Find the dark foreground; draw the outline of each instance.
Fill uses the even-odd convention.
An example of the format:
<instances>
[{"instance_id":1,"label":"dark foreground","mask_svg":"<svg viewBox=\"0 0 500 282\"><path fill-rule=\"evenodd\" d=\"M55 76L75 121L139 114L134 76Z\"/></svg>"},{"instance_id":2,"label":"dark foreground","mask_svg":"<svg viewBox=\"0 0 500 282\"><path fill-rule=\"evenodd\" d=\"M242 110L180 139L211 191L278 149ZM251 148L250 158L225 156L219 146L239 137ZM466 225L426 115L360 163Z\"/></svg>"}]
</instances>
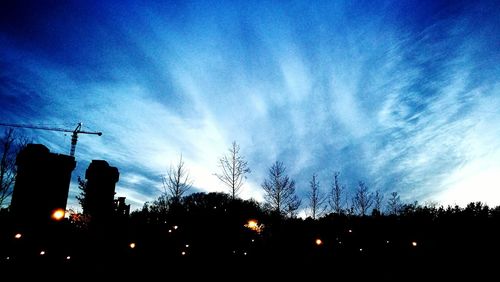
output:
<instances>
[{"instance_id":1,"label":"dark foreground","mask_svg":"<svg viewBox=\"0 0 500 282\"><path fill-rule=\"evenodd\" d=\"M20 225L4 219L1 232L0 267L3 277L24 278L35 276L41 278L57 278L100 279L109 275L115 280L135 278L162 278L169 281L171 277L212 279L219 278L236 280L303 279L322 278L333 281L340 279L354 279L395 280L402 281L420 279L471 279L478 280L498 278L498 255L500 250L499 221L495 218L426 219L393 217L338 217L334 216L317 221L307 220L268 221L262 230L251 230L243 222L223 220L216 223L205 218L185 224L177 223L140 223L129 221L115 222L98 226L78 227L67 221L49 223L41 225Z\"/></svg>"}]
</instances>

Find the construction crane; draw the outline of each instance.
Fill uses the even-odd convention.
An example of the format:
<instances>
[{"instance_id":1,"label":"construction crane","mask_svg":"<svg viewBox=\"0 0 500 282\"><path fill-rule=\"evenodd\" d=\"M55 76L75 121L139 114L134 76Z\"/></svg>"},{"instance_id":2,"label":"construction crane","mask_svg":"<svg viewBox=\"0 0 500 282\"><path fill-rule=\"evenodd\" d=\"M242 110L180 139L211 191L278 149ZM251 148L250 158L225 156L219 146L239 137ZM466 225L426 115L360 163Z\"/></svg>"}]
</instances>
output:
<instances>
[{"instance_id":1,"label":"construction crane","mask_svg":"<svg viewBox=\"0 0 500 282\"><path fill-rule=\"evenodd\" d=\"M85 134L89 134L101 136L103 132L94 132L81 130L82 126L82 123L78 123L77 127L74 130L54 127L42 126L30 125L22 124L18 124L0 123L1 126L15 127L20 128L25 128L36 129L53 131L68 132L72 133L71 143L70 156L74 157L77 141L79 132L80 133Z\"/></svg>"}]
</instances>

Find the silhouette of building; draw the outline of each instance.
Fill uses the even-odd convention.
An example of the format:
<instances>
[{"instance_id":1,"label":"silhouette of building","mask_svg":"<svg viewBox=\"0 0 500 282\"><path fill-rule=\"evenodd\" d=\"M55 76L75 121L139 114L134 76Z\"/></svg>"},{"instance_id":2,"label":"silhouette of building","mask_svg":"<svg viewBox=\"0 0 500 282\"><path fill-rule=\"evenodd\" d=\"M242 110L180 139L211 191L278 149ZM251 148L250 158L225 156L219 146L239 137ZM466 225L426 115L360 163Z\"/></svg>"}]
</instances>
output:
<instances>
[{"instance_id":1,"label":"silhouette of building","mask_svg":"<svg viewBox=\"0 0 500 282\"><path fill-rule=\"evenodd\" d=\"M18 219L25 222L42 222L50 220L55 211L59 211L59 216L63 215L66 208L71 174L77 164L73 156L51 153L48 148L40 144L28 144L18 155L16 159L17 170L17 174L11 202L11 210Z\"/></svg>"},{"instance_id":2,"label":"silhouette of building","mask_svg":"<svg viewBox=\"0 0 500 282\"><path fill-rule=\"evenodd\" d=\"M126 197L118 197L118 199L115 199L114 202L114 211L116 216L121 217L128 217L130 212L130 205L127 205L125 202Z\"/></svg>"},{"instance_id":3,"label":"silhouette of building","mask_svg":"<svg viewBox=\"0 0 500 282\"><path fill-rule=\"evenodd\" d=\"M114 201L115 187L116 183L119 179L119 170L115 167L111 167L105 160L93 160L86 171L87 187L86 198L88 206L88 211L87 212L90 216L93 222L105 221L110 219L114 213Z\"/></svg>"}]
</instances>

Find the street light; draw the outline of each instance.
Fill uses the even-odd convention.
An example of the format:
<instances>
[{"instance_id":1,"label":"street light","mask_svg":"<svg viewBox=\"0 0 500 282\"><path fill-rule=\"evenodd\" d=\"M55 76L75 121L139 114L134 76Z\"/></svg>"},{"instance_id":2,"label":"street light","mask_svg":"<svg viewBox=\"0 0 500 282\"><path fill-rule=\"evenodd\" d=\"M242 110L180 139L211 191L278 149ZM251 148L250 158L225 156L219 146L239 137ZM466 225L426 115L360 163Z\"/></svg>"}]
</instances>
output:
<instances>
[{"instance_id":1,"label":"street light","mask_svg":"<svg viewBox=\"0 0 500 282\"><path fill-rule=\"evenodd\" d=\"M65 214L65 213L64 209L60 208L59 208L55 210L54 210L51 216L51 218L57 221L59 221L64 218Z\"/></svg>"}]
</instances>

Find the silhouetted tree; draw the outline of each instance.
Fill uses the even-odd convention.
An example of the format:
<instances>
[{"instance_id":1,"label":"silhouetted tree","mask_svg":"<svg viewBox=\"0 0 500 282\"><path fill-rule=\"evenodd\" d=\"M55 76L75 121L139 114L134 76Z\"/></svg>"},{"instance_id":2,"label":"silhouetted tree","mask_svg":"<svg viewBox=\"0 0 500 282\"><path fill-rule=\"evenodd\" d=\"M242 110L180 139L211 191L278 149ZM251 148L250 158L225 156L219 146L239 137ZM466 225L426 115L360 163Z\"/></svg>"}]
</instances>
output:
<instances>
[{"instance_id":1,"label":"silhouetted tree","mask_svg":"<svg viewBox=\"0 0 500 282\"><path fill-rule=\"evenodd\" d=\"M87 190L87 181L78 176L77 180L78 182L78 188L80 191L79 195L76 196L76 198L82 208L83 212L83 214L87 214L88 212Z\"/></svg>"},{"instance_id":2,"label":"silhouetted tree","mask_svg":"<svg viewBox=\"0 0 500 282\"><path fill-rule=\"evenodd\" d=\"M353 208L362 216L366 215L368 209L372 206L373 202L373 196L372 194L368 192L368 189L364 183L364 182L360 181L358 184L358 187L353 198Z\"/></svg>"},{"instance_id":3,"label":"silhouetted tree","mask_svg":"<svg viewBox=\"0 0 500 282\"><path fill-rule=\"evenodd\" d=\"M389 214L396 215L400 212L402 204L400 198L400 197L397 192L393 192L390 194L390 198L388 199L387 208Z\"/></svg>"},{"instance_id":4,"label":"silhouetted tree","mask_svg":"<svg viewBox=\"0 0 500 282\"><path fill-rule=\"evenodd\" d=\"M15 134L14 129L10 128L5 131L4 135L0 140L0 146L2 150L0 164L0 208L4 205L6 200L12 195L13 188L17 173L16 164L16 157L20 150L24 148L28 142L26 138L19 136Z\"/></svg>"},{"instance_id":5,"label":"silhouetted tree","mask_svg":"<svg viewBox=\"0 0 500 282\"><path fill-rule=\"evenodd\" d=\"M163 193L164 194L160 195L157 199L150 203L145 203L143 207L143 209L145 209L149 212L149 216L151 220L159 222L164 222L167 220L170 209L171 204L171 200L168 195L169 194Z\"/></svg>"},{"instance_id":6,"label":"silhouetted tree","mask_svg":"<svg viewBox=\"0 0 500 282\"><path fill-rule=\"evenodd\" d=\"M265 192L264 199L269 209L274 212L281 215L289 215L293 216L296 210L300 207L301 201L295 193L295 182L289 178L289 176L285 174L286 169L282 162L276 161L271 167L268 172L268 178L261 185Z\"/></svg>"},{"instance_id":7,"label":"silhouetted tree","mask_svg":"<svg viewBox=\"0 0 500 282\"><path fill-rule=\"evenodd\" d=\"M169 196L172 202L178 203L183 195L189 190L192 184L188 171L185 169L184 162L181 155L179 162L175 167L171 165L167 175L168 177L162 176L162 181L165 194Z\"/></svg>"},{"instance_id":8,"label":"silhouetted tree","mask_svg":"<svg viewBox=\"0 0 500 282\"><path fill-rule=\"evenodd\" d=\"M343 196L345 189L345 187L340 184L339 181L339 172L334 172L334 180L331 186L331 188L329 196L329 202L330 206L334 213L338 214L342 214L344 210L345 197Z\"/></svg>"},{"instance_id":9,"label":"silhouetted tree","mask_svg":"<svg viewBox=\"0 0 500 282\"><path fill-rule=\"evenodd\" d=\"M309 215L314 219L323 215L327 207L325 203L326 203L327 198L325 194L321 192L319 182L316 177L316 174L313 174L311 179L309 183L310 185L310 189L308 193L307 192L308 201Z\"/></svg>"},{"instance_id":10,"label":"silhouetted tree","mask_svg":"<svg viewBox=\"0 0 500 282\"><path fill-rule=\"evenodd\" d=\"M374 206L373 210L374 212L380 215L382 212L383 195L381 194L379 190L378 190L374 192L373 199Z\"/></svg>"},{"instance_id":11,"label":"silhouetted tree","mask_svg":"<svg viewBox=\"0 0 500 282\"><path fill-rule=\"evenodd\" d=\"M243 156L239 153L240 147L236 142L233 142L228 154L220 158L219 163L219 167L222 169L220 174L215 174L223 183L229 187L232 198L234 200L238 194L243 184L243 180L247 177L245 175L250 172L248 165Z\"/></svg>"}]
</instances>

